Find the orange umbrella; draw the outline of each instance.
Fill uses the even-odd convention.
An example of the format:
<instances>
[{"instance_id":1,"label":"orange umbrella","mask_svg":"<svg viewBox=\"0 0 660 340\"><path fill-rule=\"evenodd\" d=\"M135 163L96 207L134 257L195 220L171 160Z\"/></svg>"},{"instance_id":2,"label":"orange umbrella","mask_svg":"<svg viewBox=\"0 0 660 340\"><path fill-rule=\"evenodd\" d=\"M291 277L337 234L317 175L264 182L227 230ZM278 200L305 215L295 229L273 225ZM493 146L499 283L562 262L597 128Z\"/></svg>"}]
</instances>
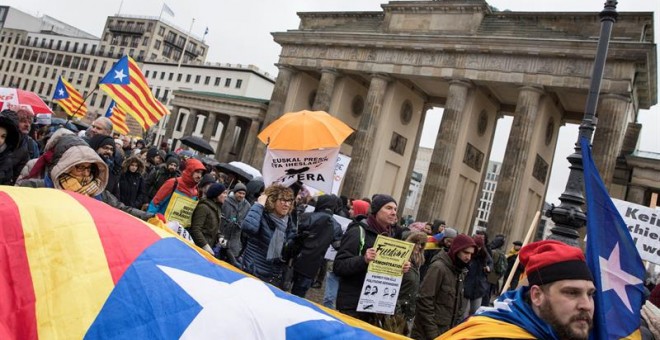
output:
<instances>
[{"instance_id":1,"label":"orange umbrella","mask_svg":"<svg viewBox=\"0 0 660 340\"><path fill-rule=\"evenodd\" d=\"M338 119L323 111L304 111L286 113L266 127L257 137L271 149L284 150L310 150L322 148L338 147L354 130Z\"/></svg>"}]
</instances>

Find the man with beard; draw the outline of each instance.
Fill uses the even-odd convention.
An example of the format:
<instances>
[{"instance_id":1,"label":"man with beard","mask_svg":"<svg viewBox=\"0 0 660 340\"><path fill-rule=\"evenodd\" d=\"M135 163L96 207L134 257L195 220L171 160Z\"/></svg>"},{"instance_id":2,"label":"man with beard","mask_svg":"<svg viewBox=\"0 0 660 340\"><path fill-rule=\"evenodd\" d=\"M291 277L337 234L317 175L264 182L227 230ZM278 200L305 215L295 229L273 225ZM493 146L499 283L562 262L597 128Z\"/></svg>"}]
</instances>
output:
<instances>
[{"instance_id":1,"label":"man with beard","mask_svg":"<svg viewBox=\"0 0 660 340\"><path fill-rule=\"evenodd\" d=\"M592 275L586 263L584 255L580 249L552 240L546 240L529 244L521 249L519 253L520 262L524 265L529 285L507 292L498 298L493 308L482 308L472 317L462 324L444 334L440 339L537 339L587 340L592 326L594 307L593 295L595 291Z\"/></svg>"},{"instance_id":2,"label":"man with beard","mask_svg":"<svg viewBox=\"0 0 660 340\"><path fill-rule=\"evenodd\" d=\"M109 170L109 175L108 186L106 190L110 191L113 195L117 196L119 195L118 188L118 183L122 168L124 157L122 153L119 149L114 147L114 138L113 140L113 153L107 156L100 155L104 161L108 166ZM89 129L87 129L85 133L86 137L84 138L90 145L94 149L98 152L97 148L91 145L93 139L98 136L105 136L112 139L113 124L108 117L99 117L93 121Z\"/></svg>"},{"instance_id":3,"label":"man with beard","mask_svg":"<svg viewBox=\"0 0 660 340\"><path fill-rule=\"evenodd\" d=\"M108 184L106 189L114 195L120 197L118 188L119 184L120 173L115 173L111 170L114 166L115 142L110 136L98 134L89 139L88 144L101 158L106 164L110 170L109 173Z\"/></svg>"}]
</instances>

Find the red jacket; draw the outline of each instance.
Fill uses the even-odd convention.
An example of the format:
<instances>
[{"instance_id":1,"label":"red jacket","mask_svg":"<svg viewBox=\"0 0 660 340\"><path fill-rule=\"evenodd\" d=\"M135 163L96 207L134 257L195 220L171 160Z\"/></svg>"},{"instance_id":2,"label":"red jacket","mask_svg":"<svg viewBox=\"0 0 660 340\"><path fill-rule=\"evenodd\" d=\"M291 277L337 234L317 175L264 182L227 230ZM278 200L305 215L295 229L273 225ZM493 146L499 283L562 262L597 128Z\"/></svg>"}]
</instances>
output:
<instances>
[{"instance_id":1,"label":"red jacket","mask_svg":"<svg viewBox=\"0 0 660 340\"><path fill-rule=\"evenodd\" d=\"M206 171L205 167L198 159L189 159L186 163L186 167L180 177L168 179L156 193L152 201L154 205L157 205L171 195L173 191L175 179L178 183L176 189L190 198L197 198L198 194L197 185L192 176L195 171L200 170Z\"/></svg>"}]
</instances>

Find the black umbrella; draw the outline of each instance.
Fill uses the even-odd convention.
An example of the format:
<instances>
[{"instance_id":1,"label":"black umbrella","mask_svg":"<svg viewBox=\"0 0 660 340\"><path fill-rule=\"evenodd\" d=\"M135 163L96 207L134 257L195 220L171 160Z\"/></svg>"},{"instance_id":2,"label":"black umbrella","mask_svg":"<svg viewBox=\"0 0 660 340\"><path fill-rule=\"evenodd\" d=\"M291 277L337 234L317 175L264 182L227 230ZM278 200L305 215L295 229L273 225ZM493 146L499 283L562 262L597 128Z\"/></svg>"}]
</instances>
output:
<instances>
[{"instance_id":1,"label":"black umbrella","mask_svg":"<svg viewBox=\"0 0 660 340\"><path fill-rule=\"evenodd\" d=\"M231 164L224 163L220 163L214 167L224 173L233 175L239 180L244 183L246 183L253 179L253 176L244 170Z\"/></svg>"},{"instance_id":2,"label":"black umbrella","mask_svg":"<svg viewBox=\"0 0 660 340\"><path fill-rule=\"evenodd\" d=\"M203 164L208 166L215 167L221 163L217 161L217 160L211 157L202 157L204 158L200 158L200 160Z\"/></svg>"},{"instance_id":3,"label":"black umbrella","mask_svg":"<svg viewBox=\"0 0 660 340\"><path fill-rule=\"evenodd\" d=\"M213 154L216 152L207 141L199 137L195 136L186 136L180 139L181 143L188 146L193 149L201 153L208 154Z\"/></svg>"}]
</instances>

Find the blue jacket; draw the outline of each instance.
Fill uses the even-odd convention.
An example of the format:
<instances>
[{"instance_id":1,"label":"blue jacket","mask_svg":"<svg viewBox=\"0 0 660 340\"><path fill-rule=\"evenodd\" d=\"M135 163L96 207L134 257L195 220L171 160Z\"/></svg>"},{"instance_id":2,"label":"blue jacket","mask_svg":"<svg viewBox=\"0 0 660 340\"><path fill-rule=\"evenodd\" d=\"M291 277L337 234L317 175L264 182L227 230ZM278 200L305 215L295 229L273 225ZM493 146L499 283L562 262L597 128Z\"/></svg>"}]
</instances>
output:
<instances>
[{"instance_id":1,"label":"blue jacket","mask_svg":"<svg viewBox=\"0 0 660 340\"><path fill-rule=\"evenodd\" d=\"M266 282L270 282L278 285L281 278L284 262L280 260L266 260L268 248L275 228L275 222L271 222L273 228L270 227L267 221L268 215L264 210L264 206L258 203L254 203L245 217L241 225L241 230L249 235L248 241L243 256L243 270L253 275ZM292 239L296 233L296 229L290 218L286 229L286 240Z\"/></svg>"}]
</instances>

